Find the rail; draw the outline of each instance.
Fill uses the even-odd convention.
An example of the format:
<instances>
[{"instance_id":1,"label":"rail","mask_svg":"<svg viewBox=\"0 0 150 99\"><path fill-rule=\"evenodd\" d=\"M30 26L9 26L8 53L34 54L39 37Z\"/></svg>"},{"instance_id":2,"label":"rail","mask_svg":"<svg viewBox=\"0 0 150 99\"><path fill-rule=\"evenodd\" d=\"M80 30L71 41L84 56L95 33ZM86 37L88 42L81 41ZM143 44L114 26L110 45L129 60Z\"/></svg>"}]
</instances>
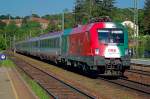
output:
<instances>
[{"instance_id":1,"label":"rail","mask_svg":"<svg viewBox=\"0 0 150 99\"><path fill-rule=\"evenodd\" d=\"M53 75L52 75L41 69L36 67L29 63L23 60L19 59L13 59L18 66L20 68L33 79L44 89L45 89L52 98L56 99L60 99L66 97L71 98L71 96L77 98L96 99L95 98L95 97L88 94L73 86L59 79Z\"/></svg>"},{"instance_id":2,"label":"rail","mask_svg":"<svg viewBox=\"0 0 150 99\"><path fill-rule=\"evenodd\" d=\"M144 65L146 66L144 67L150 67L150 60L137 59L131 59L131 64Z\"/></svg>"}]
</instances>

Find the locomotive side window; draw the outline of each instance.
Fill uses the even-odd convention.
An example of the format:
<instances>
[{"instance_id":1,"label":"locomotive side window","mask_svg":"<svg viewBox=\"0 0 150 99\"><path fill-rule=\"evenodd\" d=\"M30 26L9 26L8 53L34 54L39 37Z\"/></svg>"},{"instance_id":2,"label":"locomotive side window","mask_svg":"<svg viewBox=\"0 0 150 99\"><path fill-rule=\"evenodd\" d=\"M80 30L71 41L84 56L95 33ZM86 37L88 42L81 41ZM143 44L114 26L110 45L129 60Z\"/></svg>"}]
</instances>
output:
<instances>
[{"instance_id":1,"label":"locomotive side window","mask_svg":"<svg viewBox=\"0 0 150 99\"><path fill-rule=\"evenodd\" d=\"M113 41L115 41L115 43L124 43L124 35L122 30L114 30L113 29L112 34Z\"/></svg>"},{"instance_id":2,"label":"locomotive side window","mask_svg":"<svg viewBox=\"0 0 150 99\"><path fill-rule=\"evenodd\" d=\"M107 29L103 30L98 30L98 37L99 41L105 44L110 43L124 43L124 34L122 30L114 29Z\"/></svg>"}]
</instances>

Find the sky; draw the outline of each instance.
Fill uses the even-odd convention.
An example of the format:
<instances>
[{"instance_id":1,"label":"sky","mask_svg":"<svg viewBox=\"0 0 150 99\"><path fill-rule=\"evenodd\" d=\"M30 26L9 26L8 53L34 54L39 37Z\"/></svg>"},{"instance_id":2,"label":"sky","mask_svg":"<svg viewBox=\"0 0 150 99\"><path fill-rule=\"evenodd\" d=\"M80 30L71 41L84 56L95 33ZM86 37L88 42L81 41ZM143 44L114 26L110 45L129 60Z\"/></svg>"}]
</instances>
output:
<instances>
[{"instance_id":1,"label":"sky","mask_svg":"<svg viewBox=\"0 0 150 99\"><path fill-rule=\"evenodd\" d=\"M53 14L60 13L65 9L67 8L68 9L71 11L74 7L75 0L0 0L0 15L5 14L9 14L13 16L26 16L31 15L31 13L39 14L41 16L48 14ZM133 1L135 0L116 0L116 2L115 6L122 8L132 7L133 5ZM139 0L139 8L143 8L144 6L144 1L146 0Z\"/></svg>"}]
</instances>

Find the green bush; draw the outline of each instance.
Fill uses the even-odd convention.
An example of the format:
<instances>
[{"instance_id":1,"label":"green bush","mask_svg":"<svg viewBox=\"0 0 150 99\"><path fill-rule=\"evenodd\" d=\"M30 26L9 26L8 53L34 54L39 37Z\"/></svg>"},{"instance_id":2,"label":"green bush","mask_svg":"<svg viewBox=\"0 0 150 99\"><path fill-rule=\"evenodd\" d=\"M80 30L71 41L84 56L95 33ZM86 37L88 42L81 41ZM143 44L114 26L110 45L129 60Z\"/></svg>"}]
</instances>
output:
<instances>
[{"instance_id":1,"label":"green bush","mask_svg":"<svg viewBox=\"0 0 150 99\"><path fill-rule=\"evenodd\" d=\"M144 58L144 52L149 51L150 51L150 36L148 35L146 36L140 37L138 41L138 45L133 47L135 48L133 49L136 49L136 56L135 54L136 58Z\"/></svg>"},{"instance_id":2,"label":"green bush","mask_svg":"<svg viewBox=\"0 0 150 99\"><path fill-rule=\"evenodd\" d=\"M0 50L5 50L6 49L5 40L1 35L0 37Z\"/></svg>"},{"instance_id":3,"label":"green bush","mask_svg":"<svg viewBox=\"0 0 150 99\"><path fill-rule=\"evenodd\" d=\"M150 51L150 35L146 36L145 37L144 41L145 51Z\"/></svg>"}]
</instances>

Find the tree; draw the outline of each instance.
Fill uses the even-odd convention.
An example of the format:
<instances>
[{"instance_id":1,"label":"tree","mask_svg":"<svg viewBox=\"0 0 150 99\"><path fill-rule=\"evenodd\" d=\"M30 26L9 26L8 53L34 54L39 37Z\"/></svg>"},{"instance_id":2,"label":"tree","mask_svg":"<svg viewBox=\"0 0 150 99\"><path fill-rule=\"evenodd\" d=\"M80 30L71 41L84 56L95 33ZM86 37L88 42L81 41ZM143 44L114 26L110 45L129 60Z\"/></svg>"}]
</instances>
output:
<instances>
[{"instance_id":1,"label":"tree","mask_svg":"<svg viewBox=\"0 0 150 99\"><path fill-rule=\"evenodd\" d=\"M81 22L79 23L83 22L81 21L86 19L88 20L94 17L108 16L112 16L112 12L115 7L114 6L115 0L76 0L75 4L75 8L74 10L77 23Z\"/></svg>"},{"instance_id":2,"label":"tree","mask_svg":"<svg viewBox=\"0 0 150 99\"><path fill-rule=\"evenodd\" d=\"M0 29L4 29L6 25L6 23L5 23L0 20Z\"/></svg>"},{"instance_id":3,"label":"tree","mask_svg":"<svg viewBox=\"0 0 150 99\"><path fill-rule=\"evenodd\" d=\"M9 18L13 19L15 18L8 14L6 15L2 15L1 14L0 19L9 19Z\"/></svg>"},{"instance_id":4,"label":"tree","mask_svg":"<svg viewBox=\"0 0 150 99\"><path fill-rule=\"evenodd\" d=\"M32 17L39 18L41 17L37 14L32 14Z\"/></svg>"},{"instance_id":5,"label":"tree","mask_svg":"<svg viewBox=\"0 0 150 99\"><path fill-rule=\"evenodd\" d=\"M56 24L50 23L49 23L47 28L46 31L49 32L57 31L58 27Z\"/></svg>"},{"instance_id":6,"label":"tree","mask_svg":"<svg viewBox=\"0 0 150 99\"><path fill-rule=\"evenodd\" d=\"M0 36L0 50L5 50L6 49L5 40L1 34Z\"/></svg>"},{"instance_id":7,"label":"tree","mask_svg":"<svg viewBox=\"0 0 150 99\"><path fill-rule=\"evenodd\" d=\"M21 17L20 16L17 16L13 19L21 19Z\"/></svg>"},{"instance_id":8,"label":"tree","mask_svg":"<svg viewBox=\"0 0 150 99\"><path fill-rule=\"evenodd\" d=\"M144 13L144 27L145 33L150 35L150 0L146 0L145 2Z\"/></svg>"},{"instance_id":9,"label":"tree","mask_svg":"<svg viewBox=\"0 0 150 99\"><path fill-rule=\"evenodd\" d=\"M77 25L77 23L81 23L81 22L83 18L83 12L86 13L86 9L84 8L85 4L85 0L76 0L75 5L74 14L75 12L75 19Z\"/></svg>"},{"instance_id":10,"label":"tree","mask_svg":"<svg viewBox=\"0 0 150 99\"><path fill-rule=\"evenodd\" d=\"M13 40L14 40L15 35L17 35L17 32L19 28L16 26L15 22L12 21L11 23L6 26L5 27L4 29L5 35L7 39L6 38L7 45L11 45Z\"/></svg>"},{"instance_id":11,"label":"tree","mask_svg":"<svg viewBox=\"0 0 150 99\"><path fill-rule=\"evenodd\" d=\"M24 38L34 37L39 35L41 31L41 26L39 22L31 21L28 20L24 21L24 22L21 27L20 30L21 31L23 31L24 35ZM23 33L21 33L21 34L22 34Z\"/></svg>"},{"instance_id":12,"label":"tree","mask_svg":"<svg viewBox=\"0 0 150 99\"><path fill-rule=\"evenodd\" d=\"M96 8L94 10L96 11L93 11L93 16L97 17L102 16L112 16L112 11L114 8L114 6L115 0L93 0L95 1L93 6Z\"/></svg>"}]
</instances>

